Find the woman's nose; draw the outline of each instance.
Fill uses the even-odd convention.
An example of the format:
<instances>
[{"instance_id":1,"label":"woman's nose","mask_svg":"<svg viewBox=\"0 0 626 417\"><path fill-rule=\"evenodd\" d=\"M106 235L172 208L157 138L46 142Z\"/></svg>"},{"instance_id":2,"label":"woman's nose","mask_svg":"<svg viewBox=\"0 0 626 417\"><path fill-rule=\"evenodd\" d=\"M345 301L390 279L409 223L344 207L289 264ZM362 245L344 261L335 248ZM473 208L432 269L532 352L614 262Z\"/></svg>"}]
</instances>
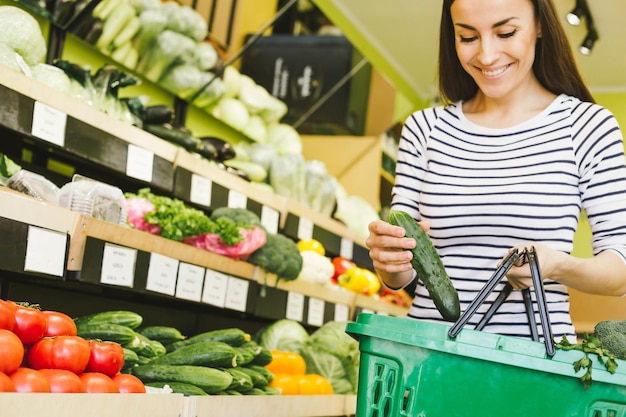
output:
<instances>
[{"instance_id":1,"label":"woman's nose","mask_svg":"<svg viewBox=\"0 0 626 417\"><path fill-rule=\"evenodd\" d=\"M486 39L482 39L480 43L480 49L478 58L481 64L486 65L490 65L496 62L499 55L499 51L496 44L490 40Z\"/></svg>"}]
</instances>

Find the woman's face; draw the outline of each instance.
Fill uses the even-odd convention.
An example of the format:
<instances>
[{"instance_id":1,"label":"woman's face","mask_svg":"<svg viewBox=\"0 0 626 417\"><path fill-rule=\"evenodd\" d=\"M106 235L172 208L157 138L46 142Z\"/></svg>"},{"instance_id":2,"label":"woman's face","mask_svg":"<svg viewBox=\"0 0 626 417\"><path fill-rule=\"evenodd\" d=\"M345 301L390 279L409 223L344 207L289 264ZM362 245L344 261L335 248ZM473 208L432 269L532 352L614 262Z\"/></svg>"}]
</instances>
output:
<instances>
[{"instance_id":1,"label":"woman's face","mask_svg":"<svg viewBox=\"0 0 626 417\"><path fill-rule=\"evenodd\" d=\"M541 30L535 20L533 6L531 0L455 0L450 9L453 25L455 29L455 42L457 54L462 66L476 82L479 88L487 97L502 98L516 91L522 91L534 78L532 67L535 57L535 46Z\"/></svg>"}]
</instances>

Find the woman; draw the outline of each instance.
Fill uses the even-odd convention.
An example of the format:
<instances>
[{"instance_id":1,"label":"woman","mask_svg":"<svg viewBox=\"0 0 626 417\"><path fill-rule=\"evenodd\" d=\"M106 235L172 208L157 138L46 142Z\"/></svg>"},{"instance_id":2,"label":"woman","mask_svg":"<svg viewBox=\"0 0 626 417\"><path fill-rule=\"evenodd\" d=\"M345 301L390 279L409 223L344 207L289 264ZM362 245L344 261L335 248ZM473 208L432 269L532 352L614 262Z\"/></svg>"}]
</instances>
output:
<instances>
[{"instance_id":1,"label":"woman","mask_svg":"<svg viewBox=\"0 0 626 417\"><path fill-rule=\"evenodd\" d=\"M401 139L391 208L408 212L427 230L459 295L463 312L511 249L535 246L542 274L554 337L558 340L564 335L576 339L569 312L568 287L591 294L622 296L626 293L626 173L622 134L612 113L594 103L577 70L571 50L551 0L444 0L441 24L439 63L440 92L447 105L415 112L406 120ZM410 262L414 240L404 237L404 230L382 221L371 222L367 242L374 267L388 288L404 288L415 278ZM483 330L517 337L531 337L520 291L513 291ZM585 259L570 256L581 209L587 213L593 234L594 257ZM420 282L408 317L437 321L443 320ZM512 267L506 277L516 290L532 284L528 263ZM475 324L504 285L504 280L468 324Z\"/></svg>"}]
</instances>

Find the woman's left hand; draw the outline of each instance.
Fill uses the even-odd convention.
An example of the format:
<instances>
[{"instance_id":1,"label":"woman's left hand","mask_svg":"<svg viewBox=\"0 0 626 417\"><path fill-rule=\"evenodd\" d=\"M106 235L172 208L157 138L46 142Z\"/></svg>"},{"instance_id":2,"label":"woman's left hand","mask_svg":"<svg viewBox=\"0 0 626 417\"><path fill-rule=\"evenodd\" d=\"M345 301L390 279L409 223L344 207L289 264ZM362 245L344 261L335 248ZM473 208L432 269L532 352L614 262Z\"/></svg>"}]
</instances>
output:
<instances>
[{"instance_id":1,"label":"woman's left hand","mask_svg":"<svg viewBox=\"0 0 626 417\"><path fill-rule=\"evenodd\" d=\"M518 289L528 288L533 286L530 266L524 254L524 250L533 248L534 246L542 280L548 277L556 270L556 266L565 254L550 248L542 244L534 243L525 243L527 244L518 245L510 250L507 254L516 249L521 254L515 264L511 267L506 276L513 288Z\"/></svg>"}]
</instances>

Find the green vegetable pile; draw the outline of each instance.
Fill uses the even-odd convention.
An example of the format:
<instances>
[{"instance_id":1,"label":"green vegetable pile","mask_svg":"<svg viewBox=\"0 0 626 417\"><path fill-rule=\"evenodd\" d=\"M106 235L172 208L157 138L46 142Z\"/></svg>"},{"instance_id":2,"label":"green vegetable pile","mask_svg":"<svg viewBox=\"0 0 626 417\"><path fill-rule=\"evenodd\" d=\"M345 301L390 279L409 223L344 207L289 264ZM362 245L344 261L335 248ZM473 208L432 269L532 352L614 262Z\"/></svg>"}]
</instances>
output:
<instances>
[{"instance_id":1,"label":"green vegetable pile","mask_svg":"<svg viewBox=\"0 0 626 417\"><path fill-rule=\"evenodd\" d=\"M597 323L592 334L585 334L582 340L577 343L571 343L564 335L561 341L555 344L556 347L565 350L579 350L585 355L573 363L574 370L577 374L581 369L585 371L580 378L586 390L592 385L592 374L593 360L594 354L603 365L609 373L615 373L618 366L617 359L626 360L626 320L607 320Z\"/></svg>"}]
</instances>

